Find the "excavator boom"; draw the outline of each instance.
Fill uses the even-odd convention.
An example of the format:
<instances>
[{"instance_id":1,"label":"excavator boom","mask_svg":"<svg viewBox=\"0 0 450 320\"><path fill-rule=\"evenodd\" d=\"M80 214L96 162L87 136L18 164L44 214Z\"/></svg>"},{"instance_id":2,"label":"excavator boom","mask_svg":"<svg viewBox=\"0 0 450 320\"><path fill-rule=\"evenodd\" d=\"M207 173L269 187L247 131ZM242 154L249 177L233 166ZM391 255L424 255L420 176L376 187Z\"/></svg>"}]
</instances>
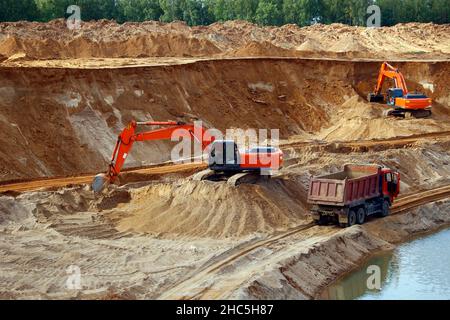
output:
<instances>
[{"instance_id":1,"label":"excavator boom","mask_svg":"<svg viewBox=\"0 0 450 320\"><path fill-rule=\"evenodd\" d=\"M131 121L125 129L119 135L110 162L107 173L97 174L93 180L92 187L95 192L100 192L105 188L107 184L112 183L116 180L127 158L130 153L134 143L138 141L165 140L169 140L173 137L178 138L193 138L202 144L202 151L212 142L213 138L206 135L203 127L185 123L169 121L165 122L141 122ZM140 133L136 133L137 126L164 126L162 128Z\"/></svg>"},{"instance_id":2,"label":"excavator boom","mask_svg":"<svg viewBox=\"0 0 450 320\"><path fill-rule=\"evenodd\" d=\"M404 95L408 95L408 90L405 79L402 73L397 69L392 66L386 62L384 62L381 67L379 72L377 84L374 92L376 95L380 95L382 90L383 85L386 78L393 79L395 83L395 87L398 88L402 89Z\"/></svg>"}]
</instances>

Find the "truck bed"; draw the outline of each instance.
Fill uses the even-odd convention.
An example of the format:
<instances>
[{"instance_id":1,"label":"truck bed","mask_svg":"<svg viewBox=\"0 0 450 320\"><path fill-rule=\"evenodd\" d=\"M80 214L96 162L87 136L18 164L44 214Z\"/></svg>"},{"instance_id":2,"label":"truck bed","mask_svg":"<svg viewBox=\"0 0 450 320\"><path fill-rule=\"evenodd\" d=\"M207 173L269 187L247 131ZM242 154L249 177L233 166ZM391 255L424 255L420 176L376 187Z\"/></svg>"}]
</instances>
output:
<instances>
[{"instance_id":1,"label":"truck bed","mask_svg":"<svg viewBox=\"0 0 450 320\"><path fill-rule=\"evenodd\" d=\"M311 178L308 196L308 203L320 205L343 206L349 205L359 201L363 201L380 195L379 180L381 167L377 165L346 165L343 171L335 173Z\"/></svg>"}]
</instances>

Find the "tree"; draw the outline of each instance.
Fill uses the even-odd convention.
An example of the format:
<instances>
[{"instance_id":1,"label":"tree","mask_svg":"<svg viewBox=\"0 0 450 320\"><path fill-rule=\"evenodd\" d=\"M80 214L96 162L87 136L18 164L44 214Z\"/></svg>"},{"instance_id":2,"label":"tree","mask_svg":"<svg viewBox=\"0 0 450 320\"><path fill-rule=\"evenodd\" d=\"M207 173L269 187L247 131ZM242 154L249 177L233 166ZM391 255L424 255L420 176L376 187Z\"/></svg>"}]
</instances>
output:
<instances>
[{"instance_id":1,"label":"tree","mask_svg":"<svg viewBox=\"0 0 450 320\"><path fill-rule=\"evenodd\" d=\"M80 7L82 21L83 20L111 19L116 17L116 0L36 0L37 7L39 8L39 12L40 20L47 21L53 19L65 17L67 13L67 8L71 5L76 5Z\"/></svg>"},{"instance_id":2,"label":"tree","mask_svg":"<svg viewBox=\"0 0 450 320\"><path fill-rule=\"evenodd\" d=\"M209 24L216 21L223 21L239 19L257 23L261 25L279 25L287 23L295 23L299 25L308 25L315 22L330 23L343 23L351 25L365 25L367 17L366 9L373 4L377 4L381 10L382 25L390 26L399 23L416 21L421 22L450 23L450 0L444 0L0 0L0 21L35 20L45 21L70 16L66 11L70 5L78 5L81 9L81 20L115 19L120 22L129 21L159 20L166 22L177 20L184 20L190 25L200 25Z\"/></svg>"},{"instance_id":3,"label":"tree","mask_svg":"<svg viewBox=\"0 0 450 320\"><path fill-rule=\"evenodd\" d=\"M348 18L350 22L349 24L354 25L358 25L362 26L366 24L366 20L367 10L368 7L373 4L373 1L369 0L351 0L347 2Z\"/></svg>"},{"instance_id":4,"label":"tree","mask_svg":"<svg viewBox=\"0 0 450 320\"><path fill-rule=\"evenodd\" d=\"M279 25L282 21L281 17L281 13L279 9L275 0L260 0L257 8L255 18L255 22L261 25Z\"/></svg>"},{"instance_id":5,"label":"tree","mask_svg":"<svg viewBox=\"0 0 450 320\"><path fill-rule=\"evenodd\" d=\"M82 13L83 19L88 20L108 19L112 19L116 17L116 0L78 0L76 1L71 1L75 4L80 6Z\"/></svg>"},{"instance_id":6,"label":"tree","mask_svg":"<svg viewBox=\"0 0 450 320\"><path fill-rule=\"evenodd\" d=\"M448 0L431 0L431 6L430 13L433 18L433 21L437 23L449 23L450 21L450 5Z\"/></svg>"},{"instance_id":7,"label":"tree","mask_svg":"<svg viewBox=\"0 0 450 320\"><path fill-rule=\"evenodd\" d=\"M26 0L2 0L0 3L0 21L8 21L31 20L35 20L38 16L38 9L34 1Z\"/></svg>"},{"instance_id":8,"label":"tree","mask_svg":"<svg viewBox=\"0 0 450 320\"><path fill-rule=\"evenodd\" d=\"M159 4L159 0L117 0L117 17L120 22L125 21L138 21L155 20L159 20L164 13Z\"/></svg>"},{"instance_id":9,"label":"tree","mask_svg":"<svg viewBox=\"0 0 450 320\"><path fill-rule=\"evenodd\" d=\"M309 25L314 22L322 21L323 17L324 5L322 0L300 0L300 13L301 11L299 25Z\"/></svg>"},{"instance_id":10,"label":"tree","mask_svg":"<svg viewBox=\"0 0 450 320\"><path fill-rule=\"evenodd\" d=\"M186 0L180 3L180 8L182 12L182 20L188 24L192 26L193 25L202 25L207 24L213 21L210 16L209 13L206 2L199 0Z\"/></svg>"},{"instance_id":11,"label":"tree","mask_svg":"<svg viewBox=\"0 0 450 320\"><path fill-rule=\"evenodd\" d=\"M42 21L46 21L58 18L64 17L66 13L67 7L71 4L69 0L37 0L36 2L39 12L39 19Z\"/></svg>"},{"instance_id":12,"label":"tree","mask_svg":"<svg viewBox=\"0 0 450 320\"><path fill-rule=\"evenodd\" d=\"M233 4L231 0L210 0L207 2L210 9L212 13L215 21L223 21L232 20L236 19L235 12Z\"/></svg>"},{"instance_id":13,"label":"tree","mask_svg":"<svg viewBox=\"0 0 450 320\"><path fill-rule=\"evenodd\" d=\"M344 23L346 18L346 14L345 9L347 7L346 2L349 0L324 0L324 10L323 14L324 14L323 22L326 23Z\"/></svg>"},{"instance_id":14,"label":"tree","mask_svg":"<svg viewBox=\"0 0 450 320\"><path fill-rule=\"evenodd\" d=\"M182 20L183 18L183 13L181 9L181 3L185 1L183 0L159 0L159 3L163 13L160 20L165 22L169 22L177 20Z\"/></svg>"},{"instance_id":15,"label":"tree","mask_svg":"<svg viewBox=\"0 0 450 320\"><path fill-rule=\"evenodd\" d=\"M414 12L410 5L410 0L377 0L376 4L380 7L381 11L381 15L382 25L387 26L391 26L396 24L400 22L405 22L405 11L406 13L406 19L408 16L411 22L415 20Z\"/></svg>"},{"instance_id":16,"label":"tree","mask_svg":"<svg viewBox=\"0 0 450 320\"><path fill-rule=\"evenodd\" d=\"M235 19L245 20L253 22L255 21L255 17L259 2L259 0L232 0L233 1L234 15Z\"/></svg>"},{"instance_id":17,"label":"tree","mask_svg":"<svg viewBox=\"0 0 450 320\"><path fill-rule=\"evenodd\" d=\"M301 10L300 3L298 0L284 0L283 3L282 10L284 21L282 21L286 24L287 23L301 24L301 20L300 18L301 14Z\"/></svg>"}]
</instances>

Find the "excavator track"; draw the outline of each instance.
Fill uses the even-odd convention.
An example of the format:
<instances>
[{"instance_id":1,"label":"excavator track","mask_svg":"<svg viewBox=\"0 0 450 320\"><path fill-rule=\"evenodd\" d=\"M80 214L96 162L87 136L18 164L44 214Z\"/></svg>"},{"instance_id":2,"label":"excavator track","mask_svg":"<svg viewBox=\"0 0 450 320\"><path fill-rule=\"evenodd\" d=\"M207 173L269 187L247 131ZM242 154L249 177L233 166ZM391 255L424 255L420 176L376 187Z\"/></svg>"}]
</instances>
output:
<instances>
[{"instance_id":1,"label":"excavator track","mask_svg":"<svg viewBox=\"0 0 450 320\"><path fill-rule=\"evenodd\" d=\"M216 173L212 170L210 169L206 169L204 170L196 173L192 176L192 180L197 181L201 181L206 180L210 177L214 175Z\"/></svg>"},{"instance_id":2,"label":"excavator track","mask_svg":"<svg viewBox=\"0 0 450 320\"><path fill-rule=\"evenodd\" d=\"M264 179L268 179L271 177L268 175L262 175L256 172L242 172L233 174L230 176L226 174L222 173L218 173L210 169L207 169L196 173L192 176L192 180L197 181L211 180L212 181L221 181L225 180L229 186L235 187L241 184L252 184L256 183L260 180Z\"/></svg>"},{"instance_id":3,"label":"excavator track","mask_svg":"<svg viewBox=\"0 0 450 320\"><path fill-rule=\"evenodd\" d=\"M419 119L428 118L432 116L432 114L431 110L415 110L395 109L388 109L383 112L384 117L394 117L408 119L414 118Z\"/></svg>"},{"instance_id":4,"label":"excavator track","mask_svg":"<svg viewBox=\"0 0 450 320\"><path fill-rule=\"evenodd\" d=\"M227 180L227 184L234 187L238 186L240 184L245 184L243 183L249 184L253 184L257 182L262 179L266 178L266 179L270 176L264 176L254 172L242 172L244 173L239 173L234 175Z\"/></svg>"}]
</instances>

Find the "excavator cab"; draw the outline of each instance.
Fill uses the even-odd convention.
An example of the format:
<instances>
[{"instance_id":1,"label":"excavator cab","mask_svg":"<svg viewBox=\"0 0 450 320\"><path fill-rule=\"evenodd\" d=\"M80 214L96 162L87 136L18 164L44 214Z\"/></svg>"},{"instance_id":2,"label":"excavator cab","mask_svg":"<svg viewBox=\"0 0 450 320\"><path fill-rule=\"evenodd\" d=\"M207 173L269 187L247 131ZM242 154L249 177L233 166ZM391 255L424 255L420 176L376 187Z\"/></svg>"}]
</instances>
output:
<instances>
[{"instance_id":1,"label":"excavator cab","mask_svg":"<svg viewBox=\"0 0 450 320\"><path fill-rule=\"evenodd\" d=\"M387 99L387 104L394 107L396 106L396 99L398 98L402 98L403 96L403 90L400 88L390 88L389 90L388 88Z\"/></svg>"},{"instance_id":2,"label":"excavator cab","mask_svg":"<svg viewBox=\"0 0 450 320\"><path fill-rule=\"evenodd\" d=\"M208 160L210 169L216 171L241 171L240 164L240 153L237 145L234 141L230 140L218 140L213 142L209 155L209 159Z\"/></svg>"}]
</instances>

